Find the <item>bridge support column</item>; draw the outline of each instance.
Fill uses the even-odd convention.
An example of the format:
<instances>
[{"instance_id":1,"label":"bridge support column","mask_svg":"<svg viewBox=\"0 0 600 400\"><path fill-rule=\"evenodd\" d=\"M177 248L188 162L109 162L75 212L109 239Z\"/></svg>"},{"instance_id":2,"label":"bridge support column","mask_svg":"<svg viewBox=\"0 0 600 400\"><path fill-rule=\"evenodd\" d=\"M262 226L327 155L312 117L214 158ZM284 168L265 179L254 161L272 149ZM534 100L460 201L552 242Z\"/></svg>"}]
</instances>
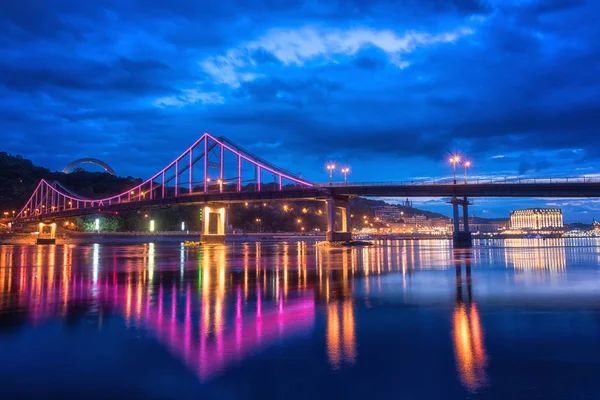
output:
<instances>
[{"instance_id":1,"label":"bridge support column","mask_svg":"<svg viewBox=\"0 0 600 400\"><path fill-rule=\"evenodd\" d=\"M56 244L56 230L57 226L56 223L47 224L40 222L39 225L39 232L38 237L35 244Z\"/></svg>"},{"instance_id":2,"label":"bridge support column","mask_svg":"<svg viewBox=\"0 0 600 400\"><path fill-rule=\"evenodd\" d=\"M470 232L469 227L469 221L468 206L469 204L467 199L465 196L463 204L463 231L466 232Z\"/></svg>"},{"instance_id":3,"label":"bridge support column","mask_svg":"<svg viewBox=\"0 0 600 400\"><path fill-rule=\"evenodd\" d=\"M330 242L349 241L351 240L350 209L347 198L329 198L326 200L327 208L327 224L326 241ZM336 230L336 211L341 210L341 230Z\"/></svg>"},{"instance_id":4,"label":"bridge support column","mask_svg":"<svg viewBox=\"0 0 600 400\"><path fill-rule=\"evenodd\" d=\"M227 215L225 206L219 205L212 205L208 206L205 206L203 212L203 227L201 241L203 243L225 243L226 234L226 227Z\"/></svg>"},{"instance_id":5,"label":"bridge support column","mask_svg":"<svg viewBox=\"0 0 600 400\"><path fill-rule=\"evenodd\" d=\"M451 202L453 209L453 233L459 232L460 231L459 218L459 210L458 203L456 202L451 201Z\"/></svg>"},{"instance_id":6,"label":"bridge support column","mask_svg":"<svg viewBox=\"0 0 600 400\"><path fill-rule=\"evenodd\" d=\"M460 199L453 197L450 202L453 207L453 244L455 248L467 248L472 247L472 239L468 224L468 207L469 203L468 198ZM463 231L460 230L459 205L462 205L463 209Z\"/></svg>"}]
</instances>

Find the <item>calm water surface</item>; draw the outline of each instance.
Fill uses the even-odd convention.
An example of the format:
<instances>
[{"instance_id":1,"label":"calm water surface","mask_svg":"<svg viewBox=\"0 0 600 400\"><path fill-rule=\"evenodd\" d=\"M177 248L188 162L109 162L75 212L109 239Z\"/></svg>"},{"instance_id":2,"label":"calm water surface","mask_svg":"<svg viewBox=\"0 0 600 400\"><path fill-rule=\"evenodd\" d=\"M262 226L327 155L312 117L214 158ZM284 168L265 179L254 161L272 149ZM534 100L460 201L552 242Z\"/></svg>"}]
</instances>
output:
<instances>
[{"instance_id":1,"label":"calm water surface","mask_svg":"<svg viewBox=\"0 0 600 400\"><path fill-rule=\"evenodd\" d=\"M0 398L104 399L109 398L189 399L300 399L315 398L366 399L391 398L600 399L600 241L593 239L516 239L481 242L472 250L453 251L446 241L388 241L367 248L321 249L308 242L227 244L196 249L173 244L62 246L0 246Z\"/></svg>"}]
</instances>

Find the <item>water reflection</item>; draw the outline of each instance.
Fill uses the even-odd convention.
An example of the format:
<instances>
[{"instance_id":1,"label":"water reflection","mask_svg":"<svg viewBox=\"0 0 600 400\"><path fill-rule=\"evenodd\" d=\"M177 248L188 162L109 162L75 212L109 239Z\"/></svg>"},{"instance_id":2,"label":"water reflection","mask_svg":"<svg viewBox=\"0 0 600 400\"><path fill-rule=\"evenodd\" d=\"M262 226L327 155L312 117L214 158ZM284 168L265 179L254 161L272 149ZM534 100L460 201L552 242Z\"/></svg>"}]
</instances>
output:
<instances>
[{"instance_id":1,"label":"water reflection","mask_svg":"<svg viewBox=\"0 0 600 400\"><path fill-rule=\"evenodd\" d=\"M452 331L457 368L462 384L471 391L476 391L486 385L487 379L485 370L486 360L483 331L476 303L473 299L471 267L471 250L455 250L456 288L456 303L452 317L453 327ZM465 270L465 278L463 281L462 272L463 266Z\"/></svg>"},{"instance_id":2,"label":"water reflection","mask_svg":"<svg viewBox=\"0 0 600 400\"><path fill-rule=\"evenodd\" d=\"M97 244L90 247L52 246L23 249L15 256L13 247L0 247L0 314L24 314L35 325L61 314L65 316L84 306L101 320L103 313L96 310L103 309L123 316L126 325L147 330L168 347L171 353L183 360L203 381L224 370L231 364L282 338L311 330L314 323L314 295L311 290L282 299L277 288L264 286L260 278L270 273L266 270L257 270L258 276L253 295L247 278L242 281L236 274L226 270L226 247L207 247L202 252L188 253L186 257L198 257L197 274L187 276L183 284L169 268L164 269L155 277L155 244L141 246L143 257L138 264L126 262L124 269L118 264L108 265L108 259L132 258L139 249L105 248ZM81 262L86 259L91 261L91 270L73 268L74 251ZM235 315L228 316L228 291L235 300ZM28 265L27 253L33 251L33 265ZM58 276L55 267L57 261L63 266ZM104 256L103 251L114 253L110 258ZM189 264L184 262L183 269Z\"/></svg>"},{"instance_id":3,"label":"water reflection","mask_svg":"<svg viewBox=\"0 0 600 400\"><path fill-rule=\"evenodd\" d=\"M541 239L537 238L535 239L505 239L505 245L512 251L506 251L506 257L508 264L512 265L515 269L530 270L547 270L555 272L563 271L566 267L566 256L565 239L561 238L555 238Z\"/></svg>"},{"instance_id":4,"label":"water reflection","mask_svg":"<svg viewBox=\"0 0 600 400\"><path fill-rule=\"evenodd\" d=\"M107 316L121 317L128 329L146 332L197 375L201 381L206 381L277 344L304 338L320 343L321 356L326 355L328 367L339 372L359 364L368 351L360 350L363 338L357 334L362 318L385 301L396 306L442 304L451 321L443 329L452 333L446 345L452 347L456 369L451 371L467 390L475 392L489 386L488 355L480 310L487 304L503 300L497 293L507 281L513 288L519 279L539 284L539 277L567 277L566 273L573 262L597 265L600 255L597 242L578 242L563 239L529 240L514 239L504 243L486 242L471 250L454 252L446 241L390 241L366 248L321 249L305 242L281 243L246 243L223 246L207 246L200 249L154 244L127 246L0 246L0 325L18 328L28 325L36 326L51 320L88 318L97 320L99 329ZM478 279L477 273L487 268L501 274ZM582 293L570 282L561 289Z\"/></svg>"},{"instance_id":5,"label":"water reflection","mask_svg":"<svg viewBox=\"0 0 600 400\"><path fill-rule=\"evenodd\" d=\"M344 363L351 365L356 361L356 340L353 301L349 299L347 299L342 302L333 301L327 305L327 353L330 364L333 369L338 369Z\"/></svg>"}]
</instances>

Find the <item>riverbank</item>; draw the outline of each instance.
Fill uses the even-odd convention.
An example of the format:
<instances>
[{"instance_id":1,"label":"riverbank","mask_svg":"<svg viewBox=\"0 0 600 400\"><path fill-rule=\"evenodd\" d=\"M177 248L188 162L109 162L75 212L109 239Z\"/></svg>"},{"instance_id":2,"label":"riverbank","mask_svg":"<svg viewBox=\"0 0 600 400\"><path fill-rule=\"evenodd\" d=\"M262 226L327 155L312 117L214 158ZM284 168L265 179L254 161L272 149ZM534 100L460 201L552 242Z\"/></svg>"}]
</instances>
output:
<instances>
[{"instance_id":1,"label":"riverbank","mask_svg":"<svg viewBox=\"0 0 600 400\"><path fill-rule=\"evenodd\" d=\"M201 232L125 232L109 233L80 232L67 233L56 235L56 245L73 244L91 244L95 243L110 244L158 243L179 243L187 241L192 242L201 240ZM264 242L275 241L273 242L286 241L320 241L325 240L325 235L308 235L289 233L251 233L253 234L231 235L227 235L226 242L254 242L259 241ZM12 234L0 234L0 245L20 245L35 244L38 235L29 233L14 233Z\"/></svg>"}]
</instances>

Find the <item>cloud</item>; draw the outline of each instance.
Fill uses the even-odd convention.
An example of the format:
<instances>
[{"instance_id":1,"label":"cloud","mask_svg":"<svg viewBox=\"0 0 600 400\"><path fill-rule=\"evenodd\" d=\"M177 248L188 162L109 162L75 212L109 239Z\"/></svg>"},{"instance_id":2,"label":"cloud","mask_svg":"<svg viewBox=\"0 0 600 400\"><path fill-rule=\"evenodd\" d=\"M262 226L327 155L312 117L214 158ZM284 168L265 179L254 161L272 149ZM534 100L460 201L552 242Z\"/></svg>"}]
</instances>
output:
<instances>
[{"instance_id":1,"label":"cloud","mask_svg":"<svg viewBox=\"0 0 600 400\"><path fill-rule=\"evenodd\" d=\"M185 89L181 95L164 97L155 100L153 104L158 107L163 108L167 106L171 106L182 107L189 104L199 103L204 104L222 104L226 101L223 96L216 92L201 92L195 89Z\"/></svg>"},{"instance_id":2,"label":"cloud","mask_svg":"<svg viewBox=\"0 0 600 400\"><path fill-rule=\"evenodd\" d=\"M452 43L464 36L474 34L473 28L461 27L452 30L434 34L426 32L410 31L398 34L390 30L380 30L368 28L336 29L308 26L296 29L272 29L265 35L256 40L245 43L238 48L229 49L225 54L210 57L200 62L201 67L217 84L225 84L237 89L244 82L252 81L263 75L254 71L258 63L254 55L258 54L263 60L265 52L286 66L302 66L308 62L316 60L323 62L339 62L338 57L347 57L355 55L359 50L369 47L373 47L382 51L388 56L390 62L400 68L406 68L410 63L400 58L404 54L410 53L419 47L429 46L440 43Z\"/></svg>"}]
</instances>

